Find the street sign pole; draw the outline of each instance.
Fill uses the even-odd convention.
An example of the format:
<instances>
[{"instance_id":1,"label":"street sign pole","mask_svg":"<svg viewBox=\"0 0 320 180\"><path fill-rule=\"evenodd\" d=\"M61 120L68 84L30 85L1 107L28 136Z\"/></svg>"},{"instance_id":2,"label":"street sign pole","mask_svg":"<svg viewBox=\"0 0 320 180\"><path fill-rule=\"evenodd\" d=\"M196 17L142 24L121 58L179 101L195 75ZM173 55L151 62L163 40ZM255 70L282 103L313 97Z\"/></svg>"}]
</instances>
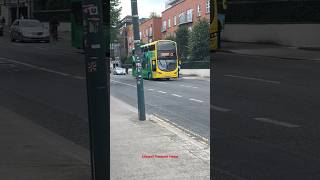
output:
<instances>
[{"instance_id":1,"label":"street sign pole","mask_svg":"<svg viewBox=\"0 0 320 180\"><path fill-rule=\"evenodd\" d=\"M146 120L145 109L144 90L143 80L142 73L142 65L140 45L140 41L139 24L139 18L138 13L137 0L131 0L132 16L133 27L134 35L135 58L136 66L137 69L136 70L137 87L138 105L138 112L139 120Z\"/></svg>"},{"instance_id":2,"label":"street sign pole","mask_svg":"<svg viewBox=\"0 0 320 180\"><path fill-rule=\"evenodd\" d=\"M107 64L105 56L106 52L106 45L103 21L103 15L102 0L83 0L82 8L83 12L84 39L85 61L86 75L89 119L91 164L92 176L92 180L104 180L109 179L108 175L110 171L109 156L110 152L109 147L109 139L110 135L109 128L110 130L109 123L110 116L108 80L109 75L106 71L106 64Z\"/></svg>"}]
</instances>

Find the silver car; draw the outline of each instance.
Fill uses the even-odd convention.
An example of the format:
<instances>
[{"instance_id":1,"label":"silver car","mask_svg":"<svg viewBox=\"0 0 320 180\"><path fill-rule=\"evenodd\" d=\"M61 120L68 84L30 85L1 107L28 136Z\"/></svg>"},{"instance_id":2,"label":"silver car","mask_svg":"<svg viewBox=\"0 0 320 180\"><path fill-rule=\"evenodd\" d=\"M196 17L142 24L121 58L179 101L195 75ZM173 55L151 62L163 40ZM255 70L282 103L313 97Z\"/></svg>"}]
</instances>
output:
<instances>
[{"instance_id":1,"label":"silver car","mask_svg":"<svg viewBox=\"0 0 320 180\"><path fill-rule=\"evenodd\" d=\"M124 68L116 67L113 72L114 75L126 75L126 70Z\"/></svg>"},{"instance_id":2,"label":"silver car","mask_svg":"<svg viewBox=\"0 0 320 180\"><path fill-rule=\"evenodd\" d=\"M16 19L10 28L10 34L11 40L12 42L18 40L23 42L26 41L41 41L50 42L50 36L49 31L48 29L44 27L44 25L40 23L40 21L33 19L18 19L17 21Z\"/></svg>"}]
</instances>

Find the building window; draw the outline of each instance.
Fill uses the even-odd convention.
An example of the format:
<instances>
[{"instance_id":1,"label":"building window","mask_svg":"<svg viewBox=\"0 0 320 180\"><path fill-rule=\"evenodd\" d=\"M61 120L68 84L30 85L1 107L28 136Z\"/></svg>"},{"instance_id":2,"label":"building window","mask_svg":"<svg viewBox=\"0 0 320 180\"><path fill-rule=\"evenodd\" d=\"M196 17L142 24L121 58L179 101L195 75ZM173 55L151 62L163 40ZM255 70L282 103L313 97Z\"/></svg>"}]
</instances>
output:
<instances>
[{"instance_id":1,"label":"building window","mask_svg":"<svg viewBox=\"0 0 320 180\"><path fill-rule=\"evenodd\" d=\"M168 19L168 28L172 27L171 26L171 19Z\"/></svg>"},{"instance_id":2,"label":"building window","mask_svg":"<svg viewBox=\"0 0 320 180\"><path fill-rule=\"evenodd\" d=\"M186 13L184 12L180 14L179 15L179 24L178 22L179 25L183 24L187 22L186 19Z\"/></svg>"},{"instance_id":3,"label":"building window","mask_svg":"<svg viewBox=\"0 0 320 180\"><path fill-rule=\"evenodd\" d=\"M210 0L206 0L206 13L210 13Z\"/></svg>"},{"instance_id":4,"label":"building window","mask_svg":"<svg viewBox=\"0 0 320 180\"><path fill-rule=\"evenodd\" d=\"M192 17L192 15L193 9L189 9L188 11L187 9L187 22L192 22L193 15Z\"/></svg>"},{"instance_id":5,"label":"building window","mask_svg":"<svg viewBox=\"0 0 320 180\"><path fill-rule=\"evenodd\" d=\"M149 34L152 35L153 34L152 31L152 27L150 27L149 30Z\"/></svg>"},{"instance_id":6,"label":"building window","mask_svg":"<svg viewBox=\"0 0 320 180\"><path fill-rule=\"evenodd\" d=\"M146 37L148 37L148 29L145 30Z\"/></svg>"},{"instance_id":7,"label":"building window","mask_svg":"<svg viewBox=\"0 0 320 180\"><path fill-rule=\"evenodd\" d=\"M166 31L166 21L163 21L161 31L162 29L161 33L162 32Z\"/></svg>"},{"instance_id":8,"label":"building window","mask_svg":"<svg viewBox=\"0 0 320 180\"><path fill-rule=\"evenodd\" d=\"M198 17L201 16L201 10L200 3L197 8L197 11Z\"/></svg>"},{"instance_id":9,"label":"building window","mask_svg":"<svg viewBox=\"0 0 320 180\"><path fill-rule=\"evenodd\" d=\"M141 30L139 33L140 37L140 41L142 37L142 35Z\"/></svg>"},{"instance_id":10,"label":"building window","mask_svg":"<svg viewBox=\"0 0 320 180\"><path fill-rule=\"evenodd\" d=\"M174 16L174 26L176 26L176 16Z\"/></svg>"}]
</instances>

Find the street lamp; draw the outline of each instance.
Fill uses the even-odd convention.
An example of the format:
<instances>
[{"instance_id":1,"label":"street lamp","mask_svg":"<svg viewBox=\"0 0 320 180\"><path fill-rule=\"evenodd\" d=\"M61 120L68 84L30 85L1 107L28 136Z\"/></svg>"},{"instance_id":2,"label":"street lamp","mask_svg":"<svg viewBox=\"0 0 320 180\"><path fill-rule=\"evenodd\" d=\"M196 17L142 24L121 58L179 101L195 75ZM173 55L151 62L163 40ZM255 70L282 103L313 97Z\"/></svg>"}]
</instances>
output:
<instances>
[{"instance_id":1,"label":"street lamp","mask_svg":"<svg viewBox=\"0 0 320 180\"><path fill-rule=\"evenodd\" d=\"M142 65L140 45L140 41L139 24L139 20L137 4L137 0L131 0L132 16L133 27L134 35L134 45L135 51L134 56L137 70L136 68L136 72L137 86L138 106L138 114L139 120L143 120L142 121L146 120L145 109L144 90L143 80L142 73Z\"/></svg>"}]
</instances>

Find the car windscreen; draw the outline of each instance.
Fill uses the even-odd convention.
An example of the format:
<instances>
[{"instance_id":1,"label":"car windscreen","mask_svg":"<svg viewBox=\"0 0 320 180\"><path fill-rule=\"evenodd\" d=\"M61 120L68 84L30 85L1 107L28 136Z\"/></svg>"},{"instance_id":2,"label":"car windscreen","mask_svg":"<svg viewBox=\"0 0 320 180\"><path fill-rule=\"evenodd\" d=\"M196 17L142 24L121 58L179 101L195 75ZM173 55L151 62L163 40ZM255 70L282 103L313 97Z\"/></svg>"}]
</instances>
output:
<instances>
[{"instance_id":1,"label":"car windscreen","mask_svg":"<svg viewBox=\"0 0 320 180\"><path fill-rule=\"evenodd\" d=\"M42 27L42 24L38 21L21 21L20 24L20 26L25 27Z\"/></svg>"}]
</instances>

